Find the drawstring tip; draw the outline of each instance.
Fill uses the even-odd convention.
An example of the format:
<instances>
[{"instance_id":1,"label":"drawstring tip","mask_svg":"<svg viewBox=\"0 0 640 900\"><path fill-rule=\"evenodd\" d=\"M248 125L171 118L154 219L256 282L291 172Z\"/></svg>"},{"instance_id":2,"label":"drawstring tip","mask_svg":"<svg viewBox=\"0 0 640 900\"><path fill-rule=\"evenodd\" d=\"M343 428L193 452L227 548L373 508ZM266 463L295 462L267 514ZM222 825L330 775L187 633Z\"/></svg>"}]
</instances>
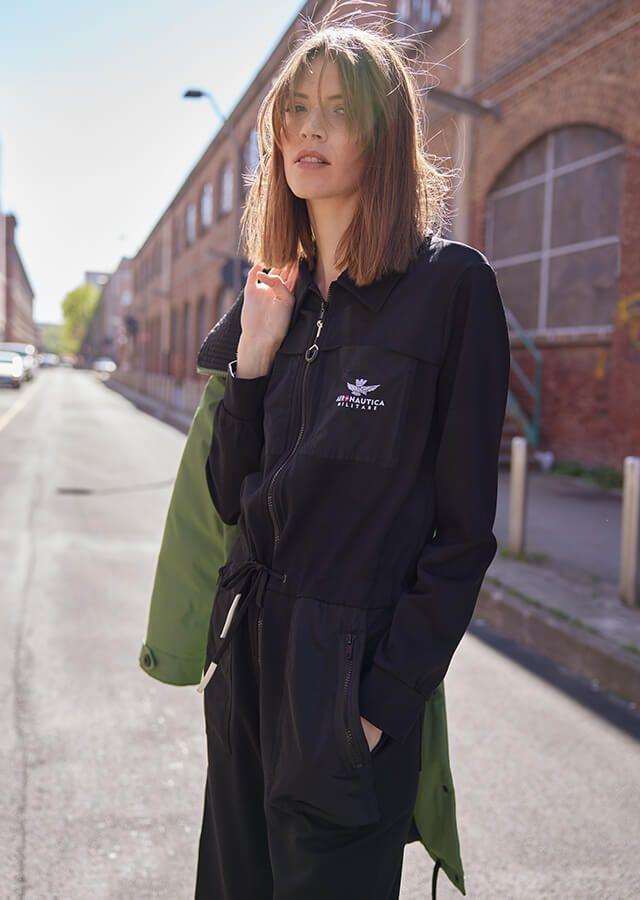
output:
<instances>
[{"instance_id":1,"label":"drawstring tip","mask_svg":"<svg viewBox=\"0 0 640 900\"><path fill-rule=\"evenodd\" d=\"M198 692L202 693L206 687L214 672L217 666L216 662L212 661L209 666L207 670L203 675L199 684L196 689Z\"/></svg>"},{"instance_id":2,"label":"drawstring tip","mask_svg":"<svg viewBox=\"0 0 640 900\"><path fill-rule=\"evenodd\" d=\"M223 639L226 635L232 620L234 614L238 604L241 597L241 593L237 593L235 596L226 616L224 624L220 634L220 638Z\"/></svg>"}]
</instances>

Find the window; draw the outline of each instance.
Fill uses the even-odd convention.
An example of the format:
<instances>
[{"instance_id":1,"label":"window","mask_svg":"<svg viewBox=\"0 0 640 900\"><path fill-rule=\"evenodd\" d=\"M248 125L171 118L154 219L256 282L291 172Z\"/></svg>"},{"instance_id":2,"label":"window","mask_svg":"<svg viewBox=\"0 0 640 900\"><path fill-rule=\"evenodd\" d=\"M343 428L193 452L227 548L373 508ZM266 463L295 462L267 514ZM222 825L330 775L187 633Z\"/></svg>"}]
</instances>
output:
<instances>
[{"instance_id":1,"label":"window","mask_svg":"<svg viewBox=\"0 0 640 900\"><path fill-rule=\"evenodd\" d=\"M219 215L223 215L230 212L233 206L233 171L231 161L226 161L221 170L220 183Z\"/></svg>"},{"instance_id":2,"label":"window","mask_svg":"<svg viewBox=\"0 0 640 900\"><path fill-rule=\"evenodd\" d=\"M178 311L174 306L171 310L170 321L170 350L174 352L177 350L177 340L178 318Z\"/></svg>"},{"instance_id":3,"label":"window","mask_svg":"<svg viewBox=\"0 0 640 900\"><path fill-rule=\"evenodd\" d=\"M216 299L215 318L217 322L231 306L236 298L232 289L227 287L222 287L219 292Z\"/></svg>"},{"instance_id":4,"label":"window","mask_svg":"<svg viewBox=\"0 0 640 900\"><path fill-rule=\"evenodd\" d=\"M544 135L519 155L500 177L488 197L486 246L487 255L496 271L504 301L524 328L535 335L564 330L573 331L613 325L617 292L623 144L614 134L589 124L564 127Z\"/></svg>"},{"instance_id":5,"label":"window","mask_svg":"<svg viewBox=\"0 0 640 900\"><path fill-rule=\"evenodd\" d=\"M198 343L200 347L208 332L206 314L206 300L204 296L201 296L198 302Z\"/></svg>"},{"instance_id":6,"label":"window","mask_svg":"<svg viewBox=\"0 0 640 900\"><path fill-rule=\"evenodd\" d=\"M189 362L191 343L191 327L190 306L189 302L186 302L183 309L183 356L185 361Z\"/></svg>"},{"instance_id":7,"label":"window","mask_svg":"<svg viewBox=\"0 0 640 900\"><path fill-rule=\"evenodd\" d=\"M187 204L185 215L185 225L186 245L189 246L195 242L196 236L196 204L192 201Z\"/></svg>"},{"instance_id":8,"label":"window","mask_svg":"<svg viewBox=\"0 0 640 900\"><path fill-rule=\"evenodd\" d=\"M173 221L173 256L177 257L180 253L182 249L181 240L181 219L177 214Z\"/></svg>"},{"instance_id":9,"label":"window","mask_svg":"<svg viewBox=\"0 0 640 900\"><path fill-rule=\"evenodd\" d=\"M213 218L213 185L207 182L203 187L200 200L200 214L201 226L203 230L211 226Z\"/></svg>"},{"instance_id":10,"label":"window","mask_svg":"<svg viewBox=\"0 0 640 900\"><path fill-rule=\"evenodd\" d=\"M255 126L250 132L243 146L243 158L242 162L243 178L243 189L245 193L251 181L251 177L245 180L245 176L253 176L258 165L259 161L258 148L257 129Z\"/></svg>"},{"instance_id":11,"label":"window","mask_svg":"<svg viewBox=\"0 0 640 900\"><path fill-rule=\"evenodd\" d=\"M449 18L451 14L451 0L398 0L397 6L398 20L402 22L428 24L436 28L445 20Z\"/></svg>"}]
</instances>

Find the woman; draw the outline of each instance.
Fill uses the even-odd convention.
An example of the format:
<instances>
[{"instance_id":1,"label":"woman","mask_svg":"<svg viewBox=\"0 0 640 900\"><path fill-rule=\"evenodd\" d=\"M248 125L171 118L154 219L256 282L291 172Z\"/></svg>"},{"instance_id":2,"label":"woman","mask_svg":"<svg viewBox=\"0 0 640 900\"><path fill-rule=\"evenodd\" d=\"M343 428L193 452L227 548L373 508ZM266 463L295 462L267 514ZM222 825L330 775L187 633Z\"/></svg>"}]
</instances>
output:
<instances>
[{"instance_id":1,"label":"woman","mask_svg":"<svg viewBox=\"0 0 640 900\"><path fill-rule=\"evenodd\" d=\"M480 585L498 546L492 531L496 507L498 454L509 378L509 339L494 271L480 250L436 236L434 226L441 224L444 178L429 163L423 147L416 85L396 44L379 30L330 26L311 32L287 61L261 107L258 123L260 162L242 221L249 256L254 261L241 296L210 335L230 357L224 395L216 410L206 474L211 499L225 524L239 524L239 534L218 579L202 680L208 753L208 775L197 871L196 899L391 900L398 898L404 846L411 824L420 764L421 716L426 700L441 681L472 616Z\"/></svg>"}]
</instances>

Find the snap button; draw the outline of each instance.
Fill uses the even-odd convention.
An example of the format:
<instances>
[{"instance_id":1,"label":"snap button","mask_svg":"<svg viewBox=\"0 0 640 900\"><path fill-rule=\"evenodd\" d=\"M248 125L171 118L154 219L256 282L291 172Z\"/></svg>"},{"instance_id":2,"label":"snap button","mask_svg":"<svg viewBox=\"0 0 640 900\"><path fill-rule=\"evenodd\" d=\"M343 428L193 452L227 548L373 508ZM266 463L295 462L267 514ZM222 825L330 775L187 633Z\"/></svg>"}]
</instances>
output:
<instances>
[{"instance_id":1,"label":"snap button","mask_svg":"<svg viewBox=\"0 0 640 900\"><path fill-rule=\"evenodd\" d=\"M141 653L141 659L142 663L145 668L150 669L155 668L156 662L150 648L144 644Z\"/></svg>"}]
</instances>

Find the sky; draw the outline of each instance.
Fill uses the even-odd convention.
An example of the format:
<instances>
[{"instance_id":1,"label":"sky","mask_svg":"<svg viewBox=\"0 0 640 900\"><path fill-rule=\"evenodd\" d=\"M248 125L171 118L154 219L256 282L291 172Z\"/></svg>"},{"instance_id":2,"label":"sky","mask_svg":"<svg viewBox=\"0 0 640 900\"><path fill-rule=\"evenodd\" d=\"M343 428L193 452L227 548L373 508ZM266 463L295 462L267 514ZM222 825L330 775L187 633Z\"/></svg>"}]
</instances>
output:
<instances>
[{"instance_id":1,"label":"sky","mask_svg":"<svg viewBox=\"0 0 640 900\"><path fill-rule=\"evenodd\" d=\"M104 4L66 0L23 0L3 5L0 41L0 208L17 216L16 242L34 293L34 318L39 322L62 322L61 302L65 294L84 282L84 271L114 271L122 256L134 256L221 125L208 100L184 100L181 93L190 86L210 90L225 115L229 114L303 5L289 0L218 2L199 0L112 0Z\"/></svg>"}]
</instances>

